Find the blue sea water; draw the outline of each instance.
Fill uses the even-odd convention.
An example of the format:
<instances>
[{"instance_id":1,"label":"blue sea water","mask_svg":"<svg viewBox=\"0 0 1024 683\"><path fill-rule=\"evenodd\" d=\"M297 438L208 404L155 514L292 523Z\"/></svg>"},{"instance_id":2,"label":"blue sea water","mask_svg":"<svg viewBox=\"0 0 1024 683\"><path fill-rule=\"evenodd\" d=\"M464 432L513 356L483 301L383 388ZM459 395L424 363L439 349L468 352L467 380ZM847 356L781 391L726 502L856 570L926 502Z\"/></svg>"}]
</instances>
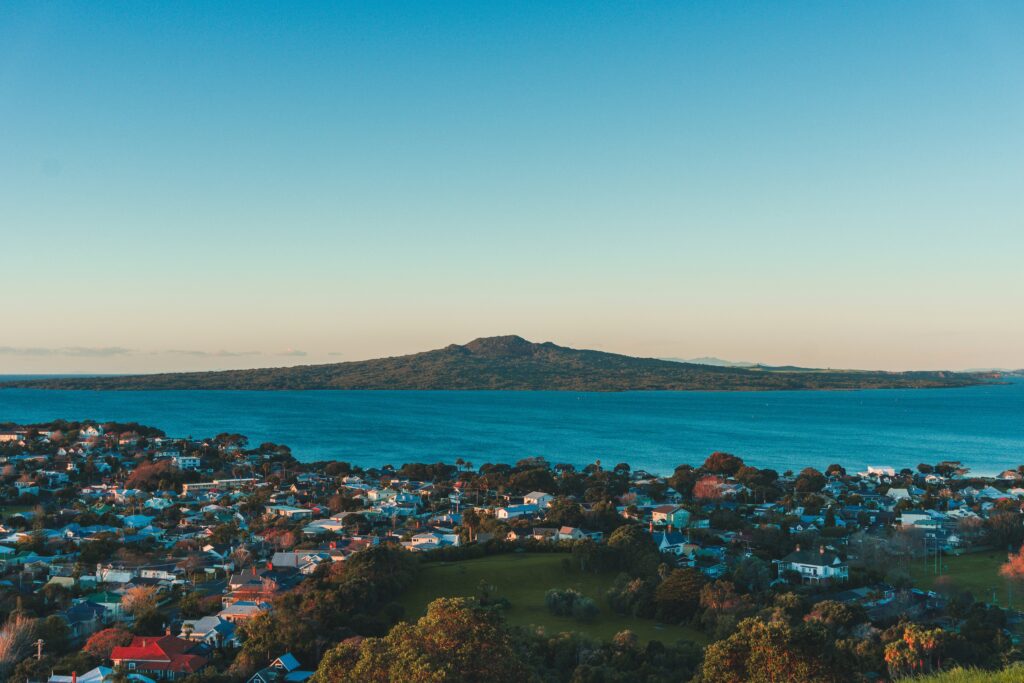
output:
<instances>
[{"instance_id":1,"label":"blue sea water","mask_svg":"<svg viewBox=\"0 0 1024 683\"><path fill-rule=\"evenodd\" d=\"M1013 380L1010 384L934 390L571 393L563 392L367 392L351 391L258 392L242 391L55 391L12 389L0 390L0 421L35 422L61 418L136 421L158 427L173 436L210 436L224 431L244 433L256 444L266 441L288 444L299 460L341 459L365 466L421 461L513 462L529 455L582 466L598 459L609 466L624 461L634 467L665 474L681 463L698 464L715 449L732 452L754 465L782 471L839 462L852 469L880 463L900 467L947 459L959 459L976 473L989 474L1024 463L1024 380Z\"/></svg>"}]
</instances>

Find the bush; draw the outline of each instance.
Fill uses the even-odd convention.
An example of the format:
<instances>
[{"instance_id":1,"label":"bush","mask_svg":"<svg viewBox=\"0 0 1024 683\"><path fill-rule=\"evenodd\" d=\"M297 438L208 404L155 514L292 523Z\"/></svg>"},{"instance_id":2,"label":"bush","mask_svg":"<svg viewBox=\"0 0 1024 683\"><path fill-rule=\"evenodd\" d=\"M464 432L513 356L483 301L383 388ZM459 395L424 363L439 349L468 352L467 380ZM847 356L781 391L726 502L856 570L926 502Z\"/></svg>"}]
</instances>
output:
<instances>
[{"instance_id":1,"label":"bush","mask_svg":"<svg viewBox=\"0 0 1024 683\"><path fill-rule=\"evenodd\" d=\"M572 589L553 589L547 591L545 598L545 603L550 612L556 616L571 617L581 621L591 621L597 618L600 611L596 603L591 599Z\"/></svg>"},{"instance_id":2,"label":"bush","mask_svg":"<svg viewBox=\"0 0 1024 683\"><path fill-rule=\"evenodd\" d=\"M584 596L581 596L574 601L572 608L572 616L579 621L588 622L595 620L600 612L596 603L591 599Z\"/></svg>"}]
</instances>

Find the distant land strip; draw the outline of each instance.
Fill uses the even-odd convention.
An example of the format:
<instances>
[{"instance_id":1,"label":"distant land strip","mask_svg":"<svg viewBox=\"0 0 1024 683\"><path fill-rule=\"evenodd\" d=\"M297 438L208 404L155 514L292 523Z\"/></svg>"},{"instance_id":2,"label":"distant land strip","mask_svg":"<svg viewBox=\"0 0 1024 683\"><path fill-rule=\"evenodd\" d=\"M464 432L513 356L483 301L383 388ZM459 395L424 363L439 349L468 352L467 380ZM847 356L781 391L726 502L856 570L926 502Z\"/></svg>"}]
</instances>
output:
<instances>
[{"instance_id":1,"label":"distant land strip","mask_svg":"<svg viewBox=\"0 0 1024 683\"><path fill-rule=\"evenodd\" d=\"M341 363L258 369L117 376L26 379L4 382L0 387L77 390L536 390L598 392L667 390L676 391L828 390L962 387L998 381L1000 373L961 373L949 371L892 372L857 370L717 366L569 348L550 343L533 343L515 335L475 339L468 343L410 355Z\"/></svg>"}]
</instances>

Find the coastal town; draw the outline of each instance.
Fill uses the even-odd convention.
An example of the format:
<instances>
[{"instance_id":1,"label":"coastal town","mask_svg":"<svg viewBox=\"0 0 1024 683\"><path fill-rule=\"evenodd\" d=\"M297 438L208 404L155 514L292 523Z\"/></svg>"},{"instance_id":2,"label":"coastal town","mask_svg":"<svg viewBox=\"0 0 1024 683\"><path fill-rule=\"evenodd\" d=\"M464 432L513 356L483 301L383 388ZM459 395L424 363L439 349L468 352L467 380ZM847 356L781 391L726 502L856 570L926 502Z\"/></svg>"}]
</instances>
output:
<instances>
[{"instance_id":1,"label":"coastal town","mask_svg":"<svg viewBox=\"0 0 1024 683\"><path fill-rule=\"evenodd\" d=\"M583 469L529 457L512 464L453 461L361 468L342 461L299 462L284 444L251 444L244 435L168 436L155 425L59 421L0 427L0 679L20 683L86 683L174 681L250 683L429 680L409 673L447 667L461 673L443 680L627 681L743 681L779 666L780 680L888 681L962 665L996 671L1024 658L1020 643L1024 589L1024 467L981 478L952 461L846 471L841 464L782 472L748 466L740 457L720 452L666 474L598 460Z\"/></svg>"}]
</instances>

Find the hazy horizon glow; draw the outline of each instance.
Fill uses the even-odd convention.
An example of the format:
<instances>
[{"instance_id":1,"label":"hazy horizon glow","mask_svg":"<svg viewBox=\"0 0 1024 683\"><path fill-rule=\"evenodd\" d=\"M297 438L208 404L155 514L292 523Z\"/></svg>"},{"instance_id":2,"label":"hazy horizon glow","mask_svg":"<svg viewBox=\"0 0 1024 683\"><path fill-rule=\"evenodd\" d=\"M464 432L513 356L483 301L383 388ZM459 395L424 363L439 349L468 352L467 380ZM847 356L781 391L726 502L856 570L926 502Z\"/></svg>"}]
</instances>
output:
<instances>
[{"instance_id":1,"label":"hazy horizon glow","mask_svg":"<svg viewBox=\"0 0 1024 683\"><path fill-rule=\"evenodd\" d=\"M124 4L11 2L0 6L0 302L0 373L141 372L326 363L409 353L498 334L643 356L720 358L802 366L910 369L1024 367L1024 57L1024 6L1010 2L792 6L733 4L412 3L320 5L168 3Z\"/></svg>"}]
</instances>

